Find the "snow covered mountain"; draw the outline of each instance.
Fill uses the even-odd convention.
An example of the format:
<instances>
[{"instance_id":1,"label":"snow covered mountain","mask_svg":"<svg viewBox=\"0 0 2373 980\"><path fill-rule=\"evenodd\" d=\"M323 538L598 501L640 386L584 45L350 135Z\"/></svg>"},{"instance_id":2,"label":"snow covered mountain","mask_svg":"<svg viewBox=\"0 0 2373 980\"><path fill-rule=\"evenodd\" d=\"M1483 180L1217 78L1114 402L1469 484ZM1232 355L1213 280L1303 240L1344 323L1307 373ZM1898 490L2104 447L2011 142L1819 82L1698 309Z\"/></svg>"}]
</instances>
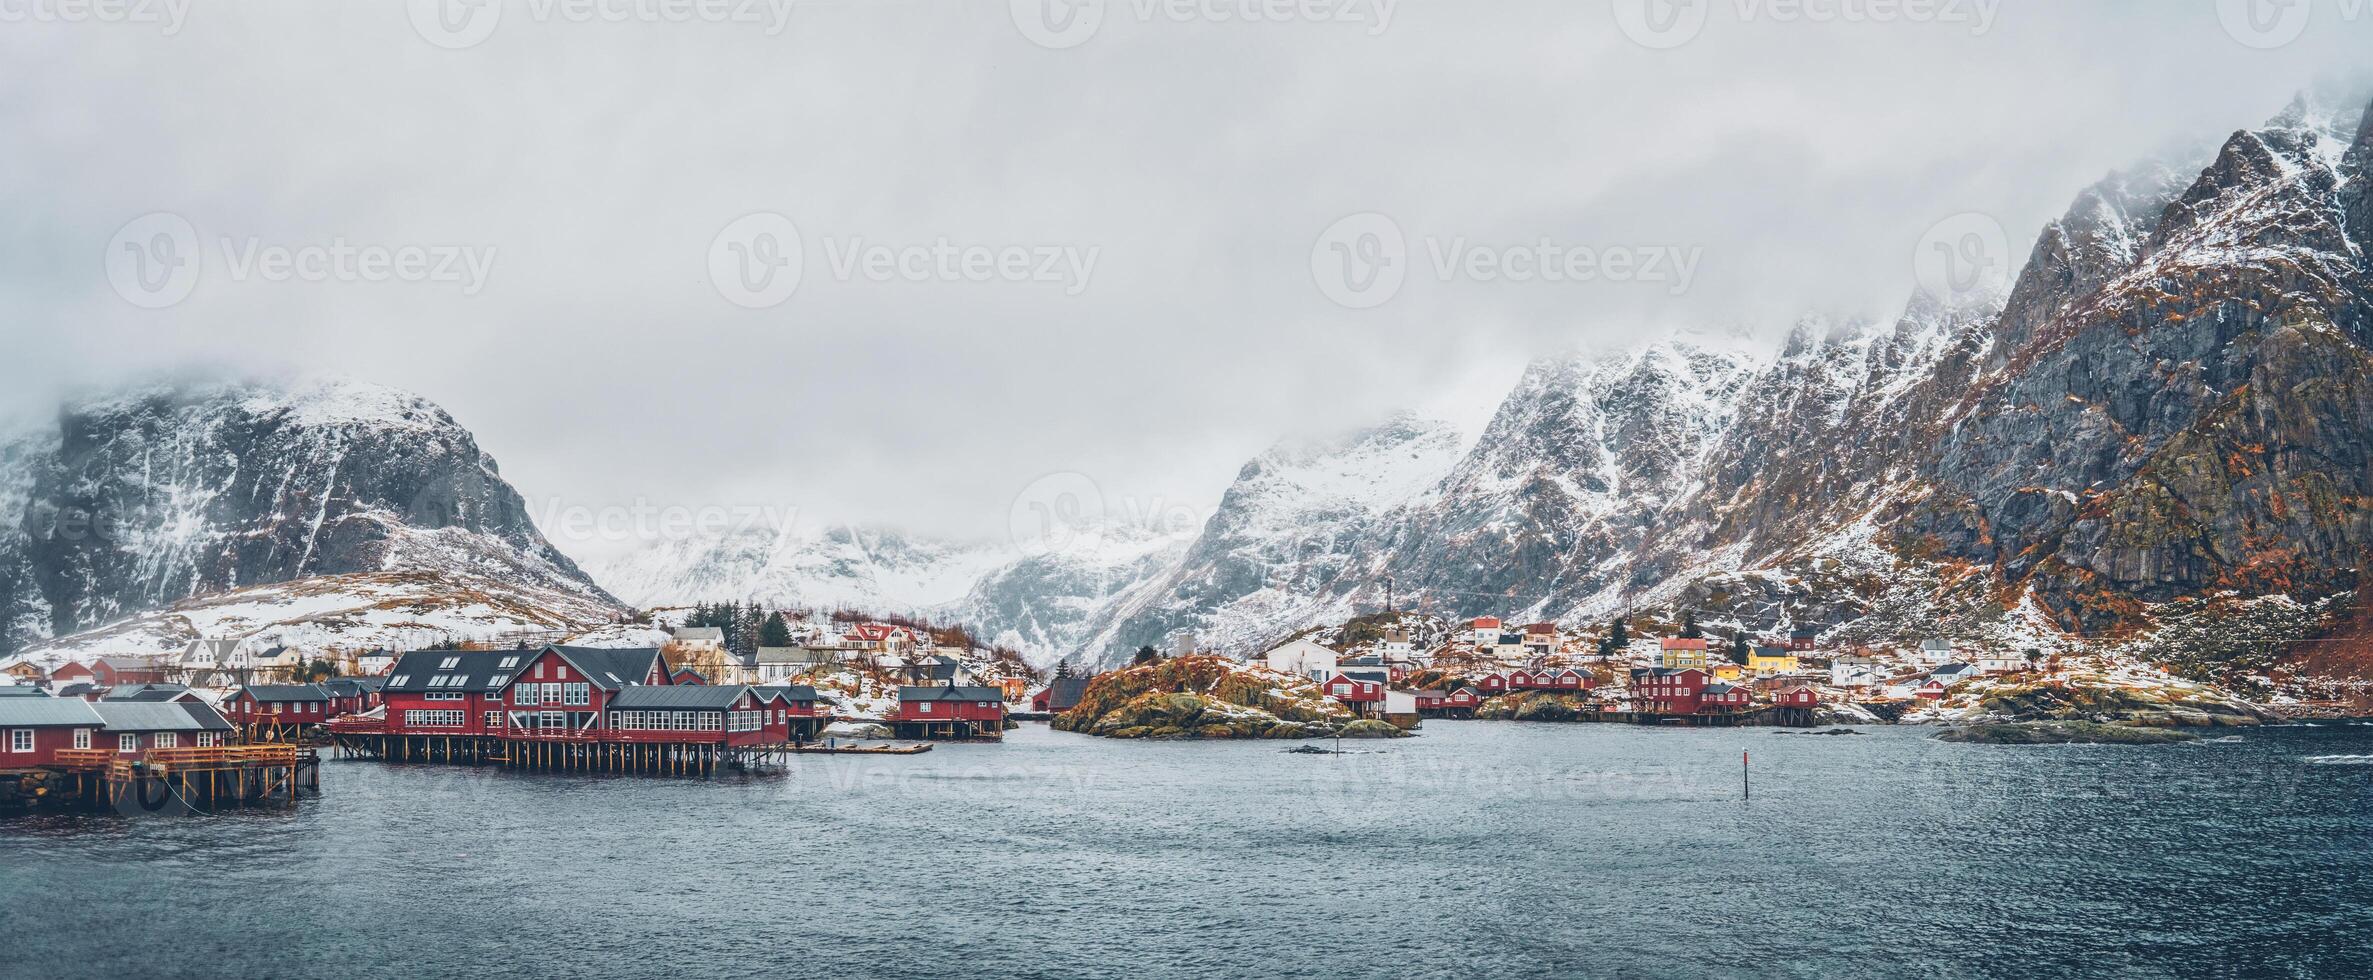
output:
<instances>
[{"instance_id":1,"label":"snow covered mountain","mask_svg":"<svg viewBox=\"0 0 2373 980\"><path fill-rule=\"evenodd\" d=\"M2373 111L2362 99L2304 97L2260 129L2235 133L2204 168L2146 164L2087 188L2040 236L2006 297L1916 298L1890 323L1805 321L1774 356L1684 339L1534 364L1478 443L1422 492L1406 489L1436 463L1414 463L1375 485L1396 504L1324 530L1313 549L1292 531L1302 492L1320 509L1340 491L1264 486L1265 462L1251 465L1178 571L1115 607L1083 652L1102 660L1181 631L1244 648L1379 605L1388 579L1403 604L1446 615L1490 613L1573 621L1632 605L1690 606L1743 624L1814 624L1842 633L2002 627L2095 630L2132 624L2160 602L2228 593L2323 596L2354 588L2373 545L2373 295L2364 260L2373 239ZM1241 560L1285 550L1295 561Z\"/></svg>"},{"instance_id":2,"label":"snow covered mountain","mask_svg":"<svg viewBox=\"0 0 2373 980\"><path fill-rule=\"evenodd\" d=\"M1035 658L1054 659L1076 646L1082 625L1104 604L1174 561L1192 529L1161 531L1115 521L1068 529L1048 546L1024 548L1012 542L935 540L888 528L837 527L815 532L755 527L721 535L674 538L593 566L594 577L629 602L646 607L709 601L753 601L772 607L856 610L914 615L969 626L982 641L1012 647Z\"/></svg>"},{"instance_id":3,"label":"snow covered mountain","mask_svg":"<svg viewBox=\"0 0 2373 980\"><path fill-rule=\"evenodd\" d=\"M434 404L400 391L356 382L323 381L286 386L259 383L168 385L66 405L55 420L0 443L0 653L164 608L183 599L246 587L350 573L422 572L468 580L499 579L513 586L567 597L571 606L613 610L617 604L537 532L524 501L470 434Z\"/></svg>"},{"instance_id":4,"label":"snow covered mountain","mask_svg":"<svg viewBox=\"0 0 2373 980\"><path fill-rule=\"evenodd\" d=\"M1007 551L989 543L948 542L912 536L895 529L840 526L817 530L752 526L717 535L690 535L660 540L641 550L592 564L591 575L623 599L640 606L685 604L693 602L753 600L771 606L825 609L852 608L887 612L916 612L961 599L979 579L1010 561Z\"/></svg>"}]
</instances>

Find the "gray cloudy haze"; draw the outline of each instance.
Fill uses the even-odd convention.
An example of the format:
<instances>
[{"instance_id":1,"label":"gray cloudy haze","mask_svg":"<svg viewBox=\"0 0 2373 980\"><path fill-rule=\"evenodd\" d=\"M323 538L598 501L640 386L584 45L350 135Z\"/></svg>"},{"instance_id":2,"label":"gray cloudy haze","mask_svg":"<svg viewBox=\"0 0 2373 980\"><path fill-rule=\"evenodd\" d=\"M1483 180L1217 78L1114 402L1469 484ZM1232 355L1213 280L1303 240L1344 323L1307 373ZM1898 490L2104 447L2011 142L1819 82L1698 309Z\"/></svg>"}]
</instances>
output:
<instances>
[{"instance_id":1,"label":"gray cloudy haze","mask_svg":"<svg viewBox=\"0 0 2373 980\"><path fill-rule=\"evenodd\" d=\"M1530 357L1687 326L1777 336L1804 312L1886 315L1912 292L1916 246L1938 221L1973 211L2000 223L2014 258L2085 183L2159 151L2204 157L2227 132L2263 121L2304 85L2362 67L2373 23L2362 2L1717 2L1692 6L1595 2L1201 3L921 0L766 3L187 3L0 0L0 177L13 203L0 227L4 407L37 413L66 390L183 369L347 374L413 390L450 408L530 497L580 504L761 505L955 535L1000 532L1016 493L1050 471L1088 473L1110 497L1213 503L1242 463L1282 435L1361 423L1407 405L1478 421ZM127 297L121 246L186 230L197 244L194 280ZM1375 259L1379 228L1400 236L1399 281L1328 276L1329 263Z\"/></svg>"}]
</instances>

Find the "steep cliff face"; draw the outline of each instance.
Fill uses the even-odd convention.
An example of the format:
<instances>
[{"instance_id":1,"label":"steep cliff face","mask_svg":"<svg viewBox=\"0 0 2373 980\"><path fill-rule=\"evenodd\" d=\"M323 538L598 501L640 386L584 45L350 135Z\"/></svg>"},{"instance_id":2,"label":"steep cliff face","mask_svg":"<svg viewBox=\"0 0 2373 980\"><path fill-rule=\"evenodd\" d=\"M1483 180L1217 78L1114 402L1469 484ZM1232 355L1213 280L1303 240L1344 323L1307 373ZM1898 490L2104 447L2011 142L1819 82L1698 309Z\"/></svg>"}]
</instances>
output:
<instances>
[{"instance_id":1,"label":"steep cliff face","mask_svg":"<svg viewBox=\"0 0 2373 980\"><path fill-rule=\"evenodd\" d=\"M1392 556L1385 566L1408 595L1432 596L1450 610L1491 609L1523 615L1558 615L1622 584L1639 545L1663 513L1696 488L1709 454L1736 418L1737 394L1759 366L1751 354L1723 338L1680 338L1610 355L1581 355L1535 363L1505 401L1479 442L1421 505L1410 509L1382 545Z\"/></svg>"},{"instance_id":2,"label":"steep cliff face","mask_svg":"<svg viewBox=\"0 0 2373 980\"><path fill-rule=\"evenodd\" d=\"M1367 429L1332 438L1289 440L1245 465L1210 519L1175 563L1097 612L1079 644L1088 658L1115 661L1140 644L1159 644L1181 632L1229 649L1260 643L1283 624L1323 621L1351 608L1351 595L1377 587L1378 561L1412 509L1421 506L1460 457L1467 440L1450 424L1404 414Z\"/></svg>"},{"instance_id":3,"label":"steep cliff face","mask_svg":"<svg viewBox=\"0 0 2373 980\"><path fill-rule=\"evenodd\" d=\"M0 514L8 528L0 548L0 609L6 612L0 652L154 610L188 597L247 586L352 572L428 571L494 578L611 602L573 563L538 533L525 502L466 431L438 406L399 391L357 383L324 382L290 388L247 384L158 388L65 407L55 421L0 448Z\"/></svg>"},{"instance_id":4,"label":"steep cliff face","mask_svg":"<svg viewBox=\"0 0 2373 980\"><path fill-rule=\"evenodd\" d=\"M2096 628L2119 622L2151 603L2214 591L2327 593L2352 586L2373 536L2369 426L2373 424L2373 291L2350 229L2363 200L2362 162L2373 149L2362 123L2337 128L2295 108L2267 129L2236 133L2184 192L2167 205L2133 260L2088 292L2073 293L2001 353L2002 366L1979 379L1928 468L1936 493L1906 515L1904 541L1992 567L2005 583L2028 587L2065 624ZM2025 279L2054 275L2047 266L2022 278L2023 292L2050 293Z\"/></svg>"},{"instance_id":5,"label":"steep cliff face","mask_svg":"<svg viewBox=\"0 0 2373 980\"><path fill-rule=\"evenodd\" d=\"M1490 613L1574 620L1633 604L1714 607L1750 624L1815 623L1871 639L1951 627L2096 629L2131 622L2158 603L2228 591L2322 596L2354 586L2373 537L2373 290L2363 265L2373 207L2373 110L2308 98L2257 130L2235 133L2205 166L2143 165L2085 190L2044 230L2006 296L1945 304L1918 296L1892 324L1805 322L1772 359L1683 343L1536 364L1506 400L1488 432L1438 483L1323 549L1322 574L1277 579L1258 591L1211 557L1242 536L1234 493L1192 554L1206 559L1154 601L1123 610L1100 640L1159 643L1161 632L1230 622L1223 636L1254 643L1379 604L1388 575L1402 600L1447 615Z\"/></svg>"}]
</instances>

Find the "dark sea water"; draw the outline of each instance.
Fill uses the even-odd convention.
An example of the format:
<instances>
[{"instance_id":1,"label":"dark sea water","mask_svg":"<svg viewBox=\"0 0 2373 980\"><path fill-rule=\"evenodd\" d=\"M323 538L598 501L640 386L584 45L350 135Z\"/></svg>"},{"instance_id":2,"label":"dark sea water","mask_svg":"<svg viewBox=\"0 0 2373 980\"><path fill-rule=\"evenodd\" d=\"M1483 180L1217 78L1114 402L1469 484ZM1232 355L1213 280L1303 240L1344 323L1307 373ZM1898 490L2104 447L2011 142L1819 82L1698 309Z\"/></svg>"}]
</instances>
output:
<instances>
[{"instance_id":1,"label":"dark sea water","mask_svg":"<svg viewBox=\"0 0 2373 980\"><path fill-rule=\"evenodd\" d=\"M1123 744L1026 727L1002 745L948 745L916 758L804 758L789 775L676 781L327 762L318 800L207 818L34 817L0 822L0 977L1534 977L2373 976L2373 727L2267 729L2219 741L2164 747L2005 747L1935 743L1927 730L1874 728L1862 737L1436 721L1416 740L1351 744L1352 756L1290 755L1277 743ZM1740 752L1752 751L1752 799L1740 799Z\"/></svg>"}]
</instances>

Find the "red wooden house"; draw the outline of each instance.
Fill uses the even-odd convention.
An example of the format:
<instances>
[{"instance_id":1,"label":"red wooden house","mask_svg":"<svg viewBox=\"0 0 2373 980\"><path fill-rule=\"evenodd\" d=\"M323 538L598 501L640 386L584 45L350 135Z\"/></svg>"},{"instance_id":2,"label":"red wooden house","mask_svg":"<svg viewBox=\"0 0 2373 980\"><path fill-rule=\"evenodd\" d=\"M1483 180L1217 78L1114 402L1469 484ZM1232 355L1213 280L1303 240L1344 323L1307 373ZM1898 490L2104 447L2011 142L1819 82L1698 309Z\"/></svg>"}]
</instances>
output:
<instances>
[{"instance_id":1,"label":"red wooden house","mask_svg":"<svg viewBox=\"0 0 2373 980\"><path fill-rule=\"evenodd\" d=\"M1007 722L1002 689L987 687L939 685L900 687L898 709L893 728L901 737L933 738L938 737L970 738L979 737L1001 737Z\"/></svg>"},{"instance_id":2,"label":"red wooden house","mask_svg":"<svg viewBox=\"0 0 2373 980\"><path fill-rule=\"evenodd\" d=\"M506 737L538 737L550 734L584 733L601 728L604 714L621 693L639 687L676 687L675 679L656 648L614 649L552 646L528 652L507 679L493 688L489 707L501 713L487 722Z\"/></svg>"},{"instance_id":3,"label":"red wooden house","mask_svg":"<svg viewBox=\"0 0 2373 980\"><path fill-rule=\"evenodd\" d=\"M132 755L155 749L208 748L226 744L234 731L234 725L211 706L202 703L101 701L93 705L103 724L97 747L114 750L120 755Z\"/></svg>"},{"instance_id":4,"label":"red wooden house","mask_svg":"<svg viewBox=\"0 0 2373 980\"><path fill-rule=\"evenodd\" d=\"M818 737L832 719L830 705L819 697L811 685L766 685L753 688L769 713L768 730L778 736L778 741L804 742Z\"/></svg>"},{"instance_id":5,"label":"red wooden house","mask_svg":"<svg viewBox=\"0 0 2373 980\"><path fill-rule=\"evenodd\" d=\"M100 688L161 683L166 681L166 669L158 663L147 659L124 657L100 657L86 662L70 662L53 672L50 679L58 685L81 682Z\"/></svg>"},{"instance_id":6,"label":"red wooden house","mask_svg":"<svg viewBox=\"0 0 2373 980\"><path fill-rule=\"evenodd\" d=\"M1778 691L1774 696L1774 703L1782 707L1799 708L1809 708L1818 707L1821 700L1819 694L1814 688L1803 685L1796 685Z\"/></svg>"},{"instance_id":7,"label":"red wooden house","mask_svg":"<svg viewBox=\"0 0 2373 980\"><path fill-rule=\"evenodd\" d=\"M1482 697L1474 688L1462 686L1451 691L1445 699L1445 709L1453 713L1462 711L1470 712L1481 705Z\"/></svg>"},{"instance_id":8,"label":"red wooden house","mask_svg":"<svg viewBox=\"0 0 2373 980\"><path fill-rule=\"evenodd\" d=\"M770 732L770 701L747 686L679 685L626 685L606 697L606 718L597 735L612 741L665 743L674 745L706 743L741 748L784 741ZM510 737L532 739L544 736L546 730L530 730Z\"/></svg>"},{"instance_id":9,"label":"red wooden house","mask_svg":"<svg viewBox=\"0 0 2373 980\"><path fill-rule=\"evenodd\" d=\"M1715 683L1705 687L1700 694L1698 711L1703 712L1731 712L1747 710L1753 704L1749 689L1743 686L1726 683Z\"/></svg>"},{"instance_id":10,"label":"red wooden house","mask_svg":"<svg viewBox=\"0 0 2373 980\"><path fill-rule=\"evenodd\" d=\"M1475 679L1474 690L1484 696L1489 696L1507 693L1511 688L1511 681L1508 675L1497 673L1487 673Z\"/></svg>"},{"instance_id":11,"label":"red wooden house","mask_svg":"<svg viewBox=\"0 0 2373 980\"><path fill-rule=\"evenodd\" d=\"M1570 668L1543 668L1535 670L1519 670L1507 675L1508 687L1512 690L1546 691L1557 693L1577 693L1591 689L1596 685L1595 677L1585 672Z\"/></svg>"},{"instance_id":12,"label":"red wooden house","mask_svg":"<svg viewBox=\"0 0 2373 980\"><path fill-rule=\"evenodd\" d=\"M1712 678L1706 671L1694 668L1673 669L1657 668L1634 671L1632 695L1640 711L1648 713L1684 715L1695 714L1699 709L1701 699Z\"/></svg>"},{"instance_id":13,"label":"red wooden house","mask_svg":"<svg viewBox=\"0 0 2373 980\"><path fill-rule=\"evenodd\" d=\"M385 677L341 677L323 681L319 684L331 697L330 716L334 718L368 711L381 704L381 692L385 681Z\"/></svg>"},{"instance_id":14,"label":"red wooden house","mask_svg":"<svg viewBox=\"0 0 2373 980\"><path fill-rule=\"evenodd\" d=\"M89 749L95 746L103 723L92 703L81 700L45 697L0 697L0 769L30 768L55 764L57 751L68 749Z\"/></svg>"},{"instance_id":15,"label":"red wooden house","mask_svg":"<svg viewBox=\"0 0 2373 980\"><path fill-rule=\"evenodd\" d=\"M318 685L261 684L244 686L225 701L225 708L230 721L256 735L282 737L293 735L306 726L327 724L331 716L331 694Z\"/></svg>"},{"instance_id":16,"label":"red wooden house","mask_svg":"<svg viewBox=\"0 0 2373 980\"><path fill-rule=\"evenodd\" d=\"M1385 699L1385 684L1374 680L1353 678L1342 673L1337 673L1330 676L1321 686L1322 693L1358 710L1369 704L1381 704Z\"/></svg>"}]
</instances>

